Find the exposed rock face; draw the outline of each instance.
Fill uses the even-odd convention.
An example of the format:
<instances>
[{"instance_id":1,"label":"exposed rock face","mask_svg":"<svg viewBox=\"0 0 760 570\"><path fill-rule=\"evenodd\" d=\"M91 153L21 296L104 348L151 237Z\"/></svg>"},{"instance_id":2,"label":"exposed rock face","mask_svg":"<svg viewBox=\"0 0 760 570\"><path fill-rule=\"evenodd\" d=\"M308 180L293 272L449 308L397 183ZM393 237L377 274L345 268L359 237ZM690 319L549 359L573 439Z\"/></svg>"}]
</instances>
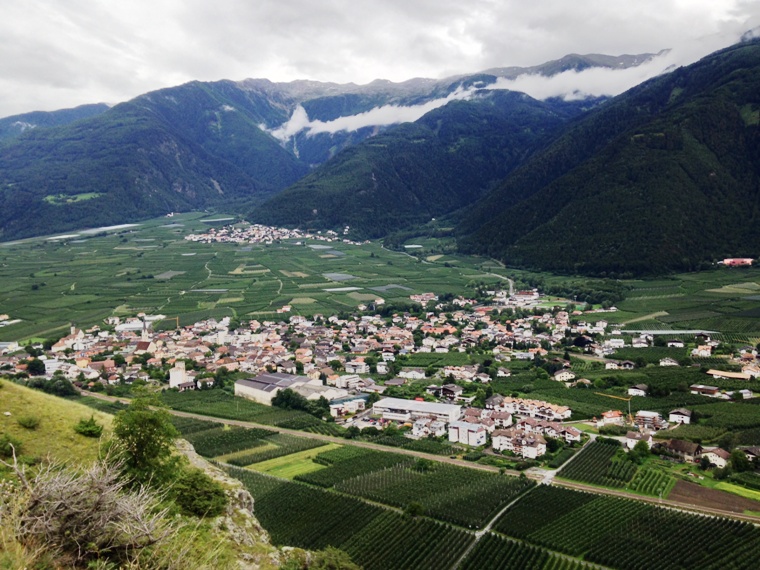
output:
<instances>
[{"instance_id":1,"label":"exposed rock face","mask_svg":"<svg viewBox=\"0 0 760 570\"><path fill-rule=\"evenodd\" d=\"M243 570L265 570L278 568L287 557L281 550L271 544L267 532L263 529L254 515L254 499L239 480L230 477L225 472L197 454L190 443L182 439L177 439L175 443L178 450L186 456L192 466L203 471L223 486L229 498L229 502L226 512L212 522L214 528L235 544L238 555L239 567Z\"/></svg>"}]
</instances>

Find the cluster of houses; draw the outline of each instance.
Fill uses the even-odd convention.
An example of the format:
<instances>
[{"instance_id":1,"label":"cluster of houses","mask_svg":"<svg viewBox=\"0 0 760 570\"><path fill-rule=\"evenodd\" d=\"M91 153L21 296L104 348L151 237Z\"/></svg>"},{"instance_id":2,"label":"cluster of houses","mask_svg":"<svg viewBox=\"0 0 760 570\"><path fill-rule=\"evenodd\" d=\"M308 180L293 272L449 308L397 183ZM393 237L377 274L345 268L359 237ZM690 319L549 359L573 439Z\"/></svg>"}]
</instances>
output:
<instances>
[{"instance_id":1,"label":"cluster of houses","mask_svg":"<svg viewBox=\"0 0 760 570\"><path fill-rule=\"evenodd\" d=\"M418 438L432 436L438 437L447 435L450 442L476 447L486 445L490 434L493 450L512 452L521 457L534 459L546 453L546 437L562 439L569 443L581 441L581 432L574 427L563 425L562 420L571 417L569 408L535 400L494 396L487 400L485 408L468 407L464 409L459 404L431 402L393 398L383 398L374 404L372 413L387 421L412 424L411 436Z\"/></svg>"},{"instance_id":2,"label":"cluster of houses","mask_svg":"<svg viewBox=\"0 0 760 570\"><path fill-rule=\"evenodd\" d=\"M718 447L706 449L699 443L677 439L655 440L653 436L655 432L667 428L671 425L691 424L692 412L684 408L679 408L669 412L667 421L658 412L640 411L636 413L633 423L637 429L636 431L627 431L624 442L627 449L632 449L641 441L645 442L650 449L658 450L668 456L684 462L694 463L706 458L710 464L720 468L725 468L731 456L729 452ZM603 414L597 425L601 428L605 425L626 425L624 414L619 411L610 411ZM755 460L760 454L760 448L750 448L744 450L749 460Z\"/></svg>"},{"instance_id":3,"label":"cluster of houses","mask_svg":"<svg viewBox=\"0 0 760 570\"><path fill-rule=\"evenodd\" d=\"M282 320L252 320L246 328L231 330L229 319L201 321L175 330L153 331L153 324L166 318L162 315L139 315L128 319L108 318L108 329L96 326L84 331L75 327L43 356L46 376L59 372L74 381L116 383L152 379L145 366L168 370L169 387L181 390L197 389L213 382L212 374L221 369L245 372L250 378L235 383L235 394L268 404L279 390L289 388L309 400L326 399L335 418L363 411L367 394L383 394L388 388L427 378L425 369L399 366L404 354L461 352L488 343L499 377L510 377L509 362L513 359L529 360L547 354L544 346L559 344L569 333L590 339L589 347L604 354L625 346L623 338L613 335L601 344L591 336L607 332L606 321L570 323L571 313L559 310L518 317L505 321L493 318L493 311L508 306L534 307L541 297L535 289L512 294L494 290L492 302L479 305L468 299L455 299L456 311L438 304L419 316L403 312L386 319L378 315L357 315L348 318L294 315ZM449 440L473 446L483 445L490 435L494 448L528 457L540 456L547 436L572 441L581 434L561 424L571 416L570 408L540 401L494 395L486 400L484 410L461 407L472 402L461 385L470 382L489 383L492 377L474 365L444 366L437 374L444 382L429 385L426 392L447 403L414 402L415 409L393 412L375 404L374 414L411 424L414 437L448 435ZM317 236L262 226L249 226L243 229L223 228L187 239L263 243L280 239L341 239L335 232ZM634 419L641 433L661 429L671 423L688 423L687 411L674 410L667 420L654 412L639 411ZM749 347L741 353L743 372L707 371L715 379L743 380L760 377L756 352ZM0 366L23 373L27 354L19 352L18 343L0 344ZM717 398L753 397L749 390L723 391L714 386L694 384L690 392ZM555 380L571 386L580 382L572 371L564 367L553 374ZM598 425L625 424L623 413L612 411L603 414ZM606 361L605 369L629 369L636 365L629 361ZM426 306L439 301L432 292L411 297ZM647 385L630 386L629 396L647 396ZM454 406L447 412L429 413L429 405ZM698 346L712 349L716 343L703 334ZM635 346L648 346L652 339L644 336L633 339ZM369 374L387 376L394 370L397 377L377 382ZM661 366L676 366L679 362L662 360ZM380 401L390 405L399 399L385 398ZM672 339L673 347L684 342Z\"/></svg>"},{"instance_id":4,"label":"cluster of houses","mask_svg":"<svg viewBox=\"0 0 760 570\"><path fill-rule=\"evenodd\" d=\"M220 228L211 228L206 232L198 234L187 234L184 239L195 242L204 243L266 244L271 244L283 240L312 240L330 242L338 241L352 245L361 245L361 243L340 237L338 233L332 230L320 231L313 233L294 229L280 228L257 224L228 226ZM344 236L349 232L350 228L346 226L343 231ZM298 241L295 245L301 245Z\"/></svg>"},{"instance_id":5,"label":"cluster of houses","mask_svg":"<svg viewBox=\"0 0 760 570\"><path fill-rule=\"evenodd\" d=\"M627 424L633 424L642 432L653 432L666 429L672 425L687 424L691 423L692 412L684 408L678 408L669 412L667 419L658 412L642 410L637 411L636 414L628 418L619 410L610 410L602 413L596 421L597 428L601 428L609 426L624 426Z\"/></svg>"},{"instance_id":6,"label":"cluster of houses","mask_svg":"<svg viewBox=\"0 0 760 570\"><path fill-rule=\"evenodd\" d=\"M541 343L555 343L563 339L569 320L568 312L546 313L502 322L492 319L491 312L495 306L488 304L447 313L433 309L420 318L407 313L394 315L389 322L379 316L366 315L343 319L318 315L308 318L298 315L279 321L252 321L247 329L229 330L229 319L200 321L191 326L162 331L153 331L154 323L166 318L162 315L141 315L125 319L114 317L108 319L109 331L97 326L84 330L73 327L70 333L58 341L44 358L49 373L59 370L71 379L98 380L114 383L151 379L134 357L150 354L149 365L164 366L179 360L192 361L181 384L181 389L191 389L191 381L198 387L198 380L192 369L212 373L224 366L228 371L242 371L254 375L266 372L297 373L312 379L326 378L329 384L339 384L338 373L344 370L350 374L370 374L370 366L362 356L375 351L379 356L374 372L385 376L399 356L415 353L462 352L488 342L493 348L494 360L500 363L498 376L506 377L511 375L507 364L511 359L529 359L547 354ZM443 376L465 381L488 382L490 378L473 366L451 367L443 369ZM8 343L0 356L0 365L9 364L19 372L24 370L21 361L27 354L13 354L19 348ZM398 371L398 379L413 380L425 377L425 370L409 368ZM118 364L109 356L104 355L123 355L127 362ZM376 384L373 390L382 393L383 386Z\"/></svg>"},{"instance_id":7,"label":"cluster of houses","mask_svg":"<svg viewBox=\"0 0 760 570\"><path fill-rule=\"evenodd\" d=\"M689 463L697 463L705 459L712 465L719 468L726 468L730 459L731 453L719 447L705 448L699 443L677 439L671 439L655 441L650 432L641 432L631 431L626 434L625 444L628 449L632 449L639 441L644 441L650 449L657 451L678 461ZM742 450L750 461L756 462L760 456L760 447L742 448Z\"/></svg>"}]
</instances>

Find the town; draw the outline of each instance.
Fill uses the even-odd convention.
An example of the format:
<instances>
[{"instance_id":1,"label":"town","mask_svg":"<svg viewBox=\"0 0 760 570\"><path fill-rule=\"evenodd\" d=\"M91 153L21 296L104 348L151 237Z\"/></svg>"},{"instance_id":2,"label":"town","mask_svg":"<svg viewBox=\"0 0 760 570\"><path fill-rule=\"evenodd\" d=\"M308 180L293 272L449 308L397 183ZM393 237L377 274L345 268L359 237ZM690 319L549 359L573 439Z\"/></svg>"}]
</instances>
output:
<instances>
[{"instance_id":1,"label":"town","mask_svg":"<svg viewBox=\"0 0 760 570\"><path fill-rule=\"evenodd\" d=\"M569 351L611 371L634 369L642 363L609 358L617 349L653 347L653 335L633 335L627 343L619 328L599 318L599 310L578 311L568 302L547 308L537 290L510 291L492 290L485 301L456 297L442 301L433 293L410 295L410 301L420 306L419 313L387 311L373 315L364 304L348 319L334 315L292 316L280 321L252 320L234 329L229 318L206 320L172 330L153 330L166 316L141 314L128 318L110 317L101 325L82 330L72 326L69 334L45 345L25 346L12 342L0 343L0 365L6 374L66 378L81 390L100 391L142 385L182 392L224 386L237 396L270 406L283 391L293 392L306 401L325 403L326 419L346 428L365 429L398 426L409 439L435 438L468 448L486 449L490 454L527 460L552 459L547 449L580 447L589 435L576 425L570 405L526 397L493 391L492 383L511 379L514 369L544 363L548 379L568 388L593 389L592 382L572 371ZM655 432L691 423L691 410L681 407L662 413L640 409L634 414L614 407L586 420L585 425L617 436L629 450L641 441L692 461L701 460L703 447L679 439L653 440ZM734 361L742 372L708 369L704 378L752 380L760 375L756 350L745 346ZM750 389L728 390L696 382L689 387L690 394L725 400L754 398ZM414 359L422 355L441 355L442 359L477 354L488 356L478 364L447 364L437 367L414 366ZM721 344L700 332L694 339L693 356L708 356ZM253 227L243 239L271 240L304 236ZM710 448L710 463L723 468L729 456L726 450ZM647 384L631 384L622 400L647 396ZM674 358L662 358L658 367L681 367ZM214 239L240 239L235 232L217 232ZM668 340L665 346L684 348L684 340ZM385 303L380 297L370 304L375 310ZM546 359L563 350L566 356ZM588 323L586 315L597 317Z\"/></svg>"}]
</instances>

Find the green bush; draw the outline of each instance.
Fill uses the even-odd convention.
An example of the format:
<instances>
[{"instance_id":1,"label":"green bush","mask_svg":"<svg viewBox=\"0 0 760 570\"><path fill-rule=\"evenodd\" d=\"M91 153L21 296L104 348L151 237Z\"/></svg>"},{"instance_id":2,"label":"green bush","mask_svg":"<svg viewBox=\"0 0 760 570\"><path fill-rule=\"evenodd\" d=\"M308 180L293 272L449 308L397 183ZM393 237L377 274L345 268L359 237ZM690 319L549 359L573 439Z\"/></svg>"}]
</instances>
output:
<instances>
[{"instance_id":1,"label":"green bush","mask_svg":"<svg viewBox=\"0 0 760 570\"><path fill-rule=\"evenodd\" d=\"M173 487L174 500L181 510L183 514L201 517L214 517L223 513L228 503L228 499L223 487L200 469L189 468L185 470Z\"/></svg>"},{"instance_id":2,"label":"green bush","mask_svg":"<svg viewBox=\"0 0 760 570\"><path fill-rule=\"evenodd\" d=\"M94 416L92 416L88 419L81 419L74 427L75 432L86 437L98 438L102 433L104 427L100 425L94 420Z\"/></svg>"},{"instance_id":3,"label":"green bush","mask_svg":"<svg viewBox=\"0 0 760 570\"><path fill-rule=\"evenodd\" d=\"M12 457L15 449L16 456L19 456L22 448L22 442L19 440L8 434L4 434L0 436L0 456L6 458Z\"/></svg>"},{"instance_id":4,"label":"green bush","mask_svg":"<svg viewBox=\"0 0 760 570\"><path fill-rule=\"evenodd\" d=\"M21 416L21 417L17 418L17 423L26 429L33 430L39 426L40 420L38 417L31 415Z\"/></svg>"}]
</instances>

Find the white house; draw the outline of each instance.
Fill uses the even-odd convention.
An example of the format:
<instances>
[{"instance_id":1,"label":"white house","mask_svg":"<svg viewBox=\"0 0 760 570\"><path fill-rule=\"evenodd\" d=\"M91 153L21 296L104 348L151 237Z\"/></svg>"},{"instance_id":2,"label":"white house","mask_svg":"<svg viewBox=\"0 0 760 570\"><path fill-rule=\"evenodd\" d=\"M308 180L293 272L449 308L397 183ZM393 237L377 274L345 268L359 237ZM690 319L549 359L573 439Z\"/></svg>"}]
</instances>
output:
<instances>
[{"instance_id":1,"label":"white house","mask_svg":"<svg viewBox=\"0 0 760 570\"><path fill-rule=\"evenodd\" d=\"M710 463L714 465L719 468L725 468L730 458L730 453L720 448L716 448L711 450L703 452L701 457L707 457Z\"/></svg>"},{"instance_id":2,"label":"white house","mask_svg":"<svg viewBox=\"0 0 760 570\"><path fill-rule=\"evenodd\" d=\"M632 347L635 348L646 348L649 346L646 337L641 336L643 337L639 337L632 339Z\"/></svg>"},{"instance_id":3,"label":"white house","mask_svg":"<svg viewBox=\"0 0 760 570\"><path fill-rule=\"evenodd\" d=\"M355 374L349 374L340 376L336 375L329 377L327 383L341 389L357 389L362 382L362 378Z\"/></svg>"},{"instance_id":4,"label":"white house","mask_svg":"<svg viewBox=\"0 0 760 570\"><path fill-rule=\"evenodd\" d=\"M566 382L574 380L576 376L572 371L565 369L559 370L554 373L553 377L555 381Z\"/></svg>"},{"instance_id":5,"label":"white house","mask_svg":"<svg viewBox=\"0 0 760 570\"><path fill-rule=\"evenodd\" d=\"M173 368L170 369L169 374L169 384L170 388L178 388L180 384L183 384L189 381L184 361L178 360L175 364Z\"/></svg>"},{"instance_id":6,"label":"white house","mask_svg":"<svg viewBox=\"0 0 760 570\"><path fill-rule=\"evenodd\" d=\"M425 437L432 435L435 437L439 437L446 434L446 426L444 422L430 418L420 418L413 423L412 435L416 437Z\"/></svg>"},{"instance_id":7,"label":"white house","mask_svg":"<svg viewBox=\"0 0 760 570\"><path fill-rule=\"evenodd\" d=\"M346 372L350 374L368 374L370 371L369 366L363 359L356 359L345 363L344 367Z\"/></svg>"},{"instance_id":8,"label":"white house","mask_svg":"<svg viewBox=\"0 0 760 570\"><path fill-rule=\"evenodd\" d=\"M623 338L615 338L609 339L604 341L603 345L608 348L617 349L624 348L625 343Z\"/></svg>"},{"instance_id":9,"label":"white house","mask_svg":"<svg viewBox=\"0 0 760 570\"><path fill-rule=\"evenodd\" d=\"M646 397L648 388L648 386L644 384L640 384L632 386L628 389L628 396L635 396Z\"/></svg>"},{"instance_id":10,"label":"white house","mask_svg":"<svg viewBox=\"0 0 760 570\"><path fill-rule=\"evenodd\" d=\"M338 417L364 410L366 404L365 400L361 398L354 399L333 404L330 404L330 412L332 417Z\"/></svg>"},{"instance_id":11,"label":"white house","mask_svg":"<svg viewBox=\"0 0 760 570\"><path fill-rule=\"evenodd\" d=\"M493 449L501 451L510 451L527 459L534 459L543 455L546 453L546 441L542 435L535 433L528 433L522 430L512 428L512 429L494 431L492 435L492 443Z\"/></svg>"},{"instance_id":12,"label":"white house","mask_svg":"<svg viewBox=\"0 0 760 570\"><path fill-rule=\"evenodd\" d=\"M597 422L597 427L602 427L612 425L624 425L625 420L624 416L622 412L618 410L609 410L601 414L601 418Z\"/></svg>"},{"instance_id":13,"label":"white house","mask_svg":"<svg viewBox=\"0 0 760 570\"><path fill-rule=\"evenodd\" d=\"M636 444L640 441L645 441L651 450L653 443L653 439L651 434L642 432L634 431L627 431L625 443L626 448L630 450L634 448Z\"/></svg>"},{"instance_id":14,"label":"white house","mask_svg":"<svg viewBox=\"0 0 760 570\"><path fill-rule=\"evenodd\" d=\"M424 369L418 368L407 368L398 373L399 377L415 380L424 379L425 377L425 373Z\"/></svg>"},{"instance_id":15,"label":"white house","mask_svg":"<svg viewBox=\"0 0 760 570\"><path fill-rule=\"evenodd\" d=\"M670 411L668 421L675 424L690 424L691 417L692 413L689 409L681 408Z\"/></svg>"}]
</instances>

